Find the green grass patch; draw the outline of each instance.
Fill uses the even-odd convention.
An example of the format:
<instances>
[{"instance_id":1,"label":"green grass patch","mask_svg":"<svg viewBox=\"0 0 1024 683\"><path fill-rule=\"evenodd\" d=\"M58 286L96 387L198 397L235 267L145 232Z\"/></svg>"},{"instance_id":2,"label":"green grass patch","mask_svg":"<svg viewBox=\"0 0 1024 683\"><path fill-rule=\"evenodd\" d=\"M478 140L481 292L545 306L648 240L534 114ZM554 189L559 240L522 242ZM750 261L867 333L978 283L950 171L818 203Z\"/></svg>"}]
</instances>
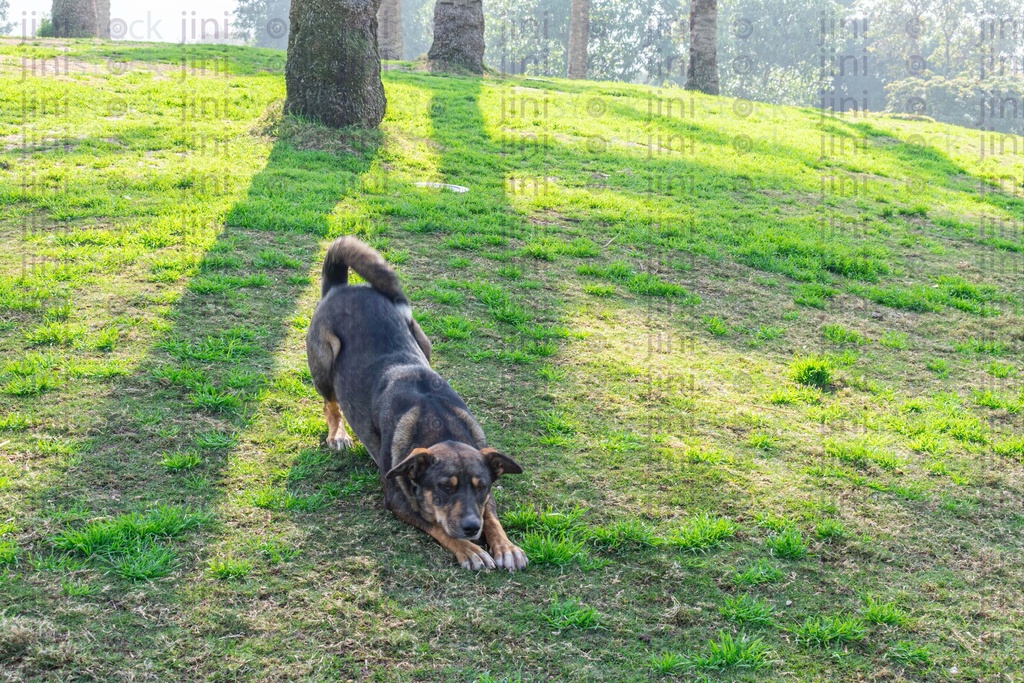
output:
<instances>
[{"instance_id":1,"label":"green grass patch","mask_svg":"<svg viewBox=\"0 0 1024 683\"><path fill-rule=\"evenodd\" d=\"M809 619L793 630L798 642L802 642L815 647L822 647L859 642L865 639L867 635L867 630L862 620L854 617L837 615L832 617L820 616Z\"/></svg>"},{"instance_id":2,"label":"green grass patch","mask_svg":"<svg viewBox=\"0 0 1024 683\"><path fill-rule=\"evenodd\" d=\"M597 547L602 549L617 550L628 548L645 548L659 546L662 541L655 533L653 528L637 520L619 520L608 525L595 527L589 530L589 540Z\"/></svg>"},{"instance_id":3,"label":"green grass patch","mask_svg":"<svg viewBox=\"0 0 1024 683\"><path fill-rule=\"evenodd\" d=\"M708 513L703 513L686 521L681 525L670 530L665 536L665 544L671 547L697 552L708 551L721 545L736 534L738 527L734 522L722 517L714 517Z\"/></svg>"},{"instance_id":4,"label":"green grass patch","mask_svg":"<svg viewBox=\"0 0 1024 683\"><path fill-rule=\"evenodd\" d=\"M702 320L705 327L712 335L719 336L724 336L728 335L730 331L728 326L719 316L704 316Z\"/></svg>"},{"instance_id":5,"label":"green grass patch","mask_svg":"<svg viewBox=\"0 0 1024 683\"><path fill-rule=\"evenodd\" d=\"M613 285L597 284L587 284L583 286L583 291L589 295L601 298L607 297L613 295L615 292L615 288Z\"/></svg>"},{"instance_id":6,"label":"green grass patch","mask_svg":"<svg viewBox=\"0 0 1024 683\"><path fill-rule=\"evenodd\" d=\"M211 559L208 564L208 571L211 576L217 579L228 580L243 578L251 572L254 566L251 560L227 557Z\"/></svg>"},{"instance_id":7,"label":"green grass patch","mask_svg":"<svg viewBox=\"0 0 1024 683\"><path fill-rule=\"evenodd\" d=\"M832 287L816 283L805 283L794 286L793 291L793 300L796 304L807 307L823 309L827 307L827 301L833 298L839 291Z\"/></svg>"},{"instance_id":8,"label":"green grass patch","mask_svg":"<svg viewBox=\"0 0 1024 683\"><path fill-rule=\"evenodd\" d=\"M767 560L762 558L756 561L741 571L735 571L732 577L733 582L737 585L742 586L756 586L774 583L781 580L784 576L783 572L777 567Z\"/></svg>"},{"instance_id":9,"label":"green grass patch","mask_svg":"<svg viewBox=\"0 0 1024 683\"><path fill-rule=\"evenodd\" d=\"M941 378L945 378L949 376L951 368L951 364L947 359L941 358L930 358L925 361L926 368Z\"/></svg>"},{"instance_id":10,"label":"green grass patch","mask_svg":"<svg viewBox=\"0 0 1024 683\"><path fill-rule=\"evenodd\" d=\"M770 651L762 638L751 638L745 634L735 637L726 631L720 631L717 640L709 640L707 652L703 654L684 657L668 672L673 672L683 669L727 670L738 669L760 670L770 665Z\"/></svg>"},{"instance_id":11,"label":"green grass patch","mask_svg":"<svg viewBox=\"0 0 1024 683\"><path fill-rule=\"evenodd\" d=\"M830 387L834 380L833 370L834 362L821 356L808 356L795 358L790 365L790 377L799 384L820 389Z\"/></svg>"},{"instance_id":12,"label":"green grass patch","mask_svg":"<svg viewBox=\"0 0 1024 683\"><path fill-rule=\"evenodd\" d=\"M595 568L601 564L591 558L583 542L572 537L554 533L545 533L531 532L523 535L520 541L520 545L533 564L540 566L550 565L562 568L572 565L577 565L584 569Z\"/></svg>"},{"instance_id":13,"label":"green grass patch","mask_svg":"<svg viewBox=\"0 0 1024 683\"><path fill-rule=\"evenodd\" d=\"M319 510L330 504L330 497L323 493L316 493L308 495L298 495L279 487L267 486L251 492L247 497L248 503L256 507L276 511L287 511L310 512Z\"/></svg>"},{"instance_id":14,"label":"green grass patch","mask_svg":"<svg viewBox=\"0 0 1024 683\"><path fill-rule=\"evenodd\" d=\"M78 529L67 529L50 540L55 548L80 554L106 565L117 575L129 581L149 580L169 575L177 564L177 552L167 543L209 522L213 518L208 514L180 507L161 505L145 513L133 513L87 524Z\"/></svg>"},{"instance_id":15,"label":"green grass patch","mask_svg":"<svg viewBox=\"0 0 1024 683\"><path fill-rule=\"evenodd\" d=\"M931 650L928 646L923 646L907 640L900 640L889 648L886 654L886 658L900 665L915 667L926 667L931 665L933 661L933 656Z\"/></svg>"},{"instance_id":16,"label":"green grass patch","mask_svg":"<svg viewBox=\"0 0 1024 683\"><path fill-rule=\"evenodd\" d=\"M879 341L882 346L897 350L905 350L910 347L907 333L892 331L888 331L883 334Z\"/></svg>"},{"instance_id":17,"label":"green grass patch","mask_svg":"<svg viewBox=\"0 0 1024 683\"><path fill-rule=\"evenodd\" d=\"M238 327L228 332L215 335L209 335L197 340L189 340L178 338L165 339L159 346L175 357L181 360L196 360L206 362L237 362L253 355L259 348L251 342L255 339L255 333Z\"/></svg>"},{"instance_id":18,"label":"green grass patch","mask_svg":"<svg viewBox=\"0 0 1024 683\"><path fill-rule=\"evenodd\" d=\"M25 332L24 339L29 345L38 346L73 346L85 338L85 326L66 322L52 321L37 326Z\"/></svg>"},{"instance_id":19,"label":"green grass patch","mask_svg":"<svg viewBox=\"0 0 1024 683\"><path fill-rule=\"evenodd\" d=\"M202 464L202 458L198 453L191 451L177 451L177 452L166 454L160 464L166 469L172 471L183 471L191 469Z\"/></svg>"},{"instance_id":20,"label":"green grass patch","mask_svg":"<svg viewBox=\"0 0 1024 683\"><path fill-rule=\"evenodd\" d=\"M806 544L803 539L801 531L792 527L788 527L767 539L766 545L775 556L780 558L794 560L806 557L808 553L808 549Z\"/></svg>"},{"instance_id":21,"label":"green grass patch","mask_svg":"<svg viewBox=\"0 0 1024 683\"><path fill-rule=\"evenodd\" d=\"M1000 356L1009 353L1010 349L1009 343L998 339L984 339L972 337L966 340L960 341L955 341L953 347L957 353L968 355L993 355Z\"/></svg>"},{"instance_id":22,"label":"green grass patch","mask_svg":"<svg viewBox=\"0 0 1024 683\"><path fill-rule=\"evenodd\" d=\"M863 335L855 331L838 324L829 324L822 327L822 334L827 340L836 344L853 344L860 345L867 344L869 340Z\"/></svg>"},{"instance_id":23,"label":"green grass patch","mask_svg":"<svg viewBox=\"0 0 1024 683\"><path fill-rule=\"evenodd\" d=\"M1017 372L1016 368L1010 364L997 361L992 361L985 366L986 372L990 375L997 378L1004 379L1016 376Z\"/></svg>"},{"instance_id":24,"label":"green grass patch","mask_svg":"<svg viewBox=\"0 0 1024 683\"><path fill-rule=\"evenodd\" d=\"M198 409L214 413L228 413L238 411L242 406L242 399L235 394L209 385L197 387L197 390L189 394L189 398L194 406Z\"/></svg>"},{"instance_id":25,"label":"green grass patch","mask_svg":"<svg viewBox=\"0 0 1024 683\"><path fill-rule=\"evenodd\" d=\"M870 623L898 626L906 626L909 622L907 615L894 603L883 603L870 596L865 599L865 605L862 610L863 618Z\"/></svg>"},{"instance_id":26,"label":"green grass patch","mask_svg":"<svg viewBox=\"0 0 1024 683\"><path fill-rule=\"evenodd\" d=\"M576 629L594 629L600 625L600 616L596 609L584 605L577 599L560 600L555 595L544 618L547 623L557 629L571 628Z\"/></svg>"},{"instance_id":27,"label":"green grass patch","mask_svg":"<svg viewBox=\"0 0 1024 683\"><path fill-rule=\"evenodd\" d=\"M829 542L843 539L849 535L843 523L837 520L825 519L818 522L816 526L816 534L818 538Z\"/></svg>"},{"instance_id":28,"label":"green grass patch","mask_svg":"<svg viewBox=\"0 0 1024 683\"><path fill-rule=\"evenodd\" d=\"M904 461L891 452L877 436L868 435L860 438L844 441L828 439L824 442L824 449L829 456L834 457L845 463L854 465L862 468L866 468L873 464L887 471L895 471L902 465Z\"/></svg>"},{"instance_id":29,"label":"green grass patch","mask_svg":"<svg viewBox=\"0 0 1024 683\"><path fill-rule=\"evenodd\" d=\"M774 624L775 619L773 607L765 600L752 597L746 594L727 597L719 610L724 618L742 625L768 626Z\"/></svg>"}]
</instances>

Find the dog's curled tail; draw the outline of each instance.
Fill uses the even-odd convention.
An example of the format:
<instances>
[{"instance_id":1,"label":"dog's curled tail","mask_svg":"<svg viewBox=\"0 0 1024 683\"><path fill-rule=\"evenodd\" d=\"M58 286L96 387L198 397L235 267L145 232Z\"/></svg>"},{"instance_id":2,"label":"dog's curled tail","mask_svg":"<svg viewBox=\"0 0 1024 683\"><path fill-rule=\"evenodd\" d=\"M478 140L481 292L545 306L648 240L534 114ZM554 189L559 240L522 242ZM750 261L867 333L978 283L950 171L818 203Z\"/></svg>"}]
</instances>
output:
<instances>
[{"instance_id":1,"label":"dog's curled tail","mask_svg":"<svg viewBox=\"0 0 1024 683\"><path fill-rule=\"evenodd\" d=\"M348 281L348 269L350 268L363 278L371 287L391 300L398 306L407 308L409 304L395 271L376 250L352 236L343 236L338 238L329 246L322 269L322 297L327 295L332 287L346 285Z\"/></svg>"}]
</instances>

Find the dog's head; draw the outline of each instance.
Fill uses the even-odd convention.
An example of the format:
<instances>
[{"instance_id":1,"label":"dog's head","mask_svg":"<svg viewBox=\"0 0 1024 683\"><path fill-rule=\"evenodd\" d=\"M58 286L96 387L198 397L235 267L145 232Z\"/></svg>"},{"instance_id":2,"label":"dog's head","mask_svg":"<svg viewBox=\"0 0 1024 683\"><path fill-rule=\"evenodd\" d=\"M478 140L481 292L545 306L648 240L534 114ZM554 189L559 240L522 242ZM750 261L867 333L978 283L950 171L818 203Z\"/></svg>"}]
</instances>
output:
<instances>
[{"instance_id":1,"label":"dog's head","mask_svg":"<svg viewBox=\"0 0 1024 683\"><path fill-rule=\"evenodd\" d=\"M512 459L492 448L486 447L480 450L460 442L446 441L427 448L416 448L405 459L386 474L387 479L404 478L409 484L407 491L414 496L422 516L429 521L436 521L449 536L458 539L478 540L482 532L484 508L494 481L503 474L522 474L522 468Z\"/></svg>"}]
</instances>

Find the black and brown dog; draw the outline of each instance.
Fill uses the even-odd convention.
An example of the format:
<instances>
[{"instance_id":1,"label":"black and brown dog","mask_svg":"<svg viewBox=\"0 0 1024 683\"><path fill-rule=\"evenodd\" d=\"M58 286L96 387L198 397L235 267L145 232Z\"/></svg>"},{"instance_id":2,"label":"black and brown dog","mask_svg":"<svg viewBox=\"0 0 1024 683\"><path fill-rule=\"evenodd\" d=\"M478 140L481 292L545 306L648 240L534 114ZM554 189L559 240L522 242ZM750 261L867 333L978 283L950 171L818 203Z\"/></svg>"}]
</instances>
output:
<instances>
[{"instance_id":1,"label":"black and brown dog","mask_svg":"<svg viewBox=\"0 0 1024 683\"><path fill-rule=\"evenodd\" d=\"M352 446L345 425L347 421L375 461L383 479L385 508L403 521L424 531L455 555L466 569L503 568L513 572L527 566L526 554L509 540L497 517L491 486L500 475L522 473L521 466L489 446L482 429L458 394L429 366L430 342L413 318L396 273L376 251L354 237L339 237L328 249L322 272L322 294L307 333L307 356L314 383L325 401L324 412L329 428L327 447L338 450ZM360 275L370 286L348 286L348 268ZM485 538L489 553L475 542Z\"/></svg>"}]
</instances>

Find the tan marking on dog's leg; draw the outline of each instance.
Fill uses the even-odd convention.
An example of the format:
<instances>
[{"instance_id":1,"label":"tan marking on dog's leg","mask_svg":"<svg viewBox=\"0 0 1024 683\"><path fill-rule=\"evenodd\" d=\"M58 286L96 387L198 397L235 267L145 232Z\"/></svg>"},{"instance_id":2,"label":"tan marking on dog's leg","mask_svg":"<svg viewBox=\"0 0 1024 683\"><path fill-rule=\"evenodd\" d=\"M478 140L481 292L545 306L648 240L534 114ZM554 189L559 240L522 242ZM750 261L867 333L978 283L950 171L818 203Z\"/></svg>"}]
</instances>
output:
<instances>
[{"instance_id":1,"label":"tan marking on dog's leg","mask_svg":"<svg viewBox=\"0 0 1024 683\"><path fill-rule=\"evenodd\" d=\"M484 505L483 526L483 533L495 563L497 567L506 569L510 572L523 569L528 565L528 560L523 550L513 544L507 536L496 514L496 506L492 498Z\"/></svg>"},{"instance_id":2,"label":"tan marking on dog's leg","mask_svg":"<svg viewBox=\"0 0 1024 683\"><path fill-rule=\"evenodd\" d=\"M469 541L451 538L438 524L429 523L424 520L403 513L397 510L391 510L395 515L403 521L424 531L443 547L453 553L462 567L466 569L479 570L496 568L495 561L488 552L479 546Z\"/></svg>"},{"instance_id":3,"label":"tan marking on dog's leg","mask_svg":"<svg viewBox=\"0 0 1024 683\"><path fill-rule=\"evenodd\" d=\"M342 411L337 401L325 400L323 411L329 427L329 432L326 443L327 447L332 450L341 451L352 447L353 441L346 431L346 422Z\"/></svg>"},{"instance_id":4,"label":"tan marking on dog's leg","mask_svg":"<svg viewBox=\"0 0 1024 683\"><path fill-rule=\"evenodd\" d=\"M439 525L432 525L425 531L440 544L455 555L461 566L466 569L478 570L496 568L496 563L490 554L485 550L471 541L451 538Z\"/></svg>"}]
</instances>

